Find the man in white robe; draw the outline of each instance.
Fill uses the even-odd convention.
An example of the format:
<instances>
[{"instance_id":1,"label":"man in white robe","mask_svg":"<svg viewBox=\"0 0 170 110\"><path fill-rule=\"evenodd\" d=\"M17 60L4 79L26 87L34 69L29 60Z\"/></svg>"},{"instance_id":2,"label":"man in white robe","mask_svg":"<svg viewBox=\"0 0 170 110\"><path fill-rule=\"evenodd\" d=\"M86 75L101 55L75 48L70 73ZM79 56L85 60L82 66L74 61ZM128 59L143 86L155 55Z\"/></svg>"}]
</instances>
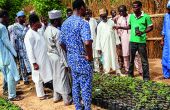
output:
<instances>
[{"instance_id":1,"label":"man in white robe","mask_svg":"<svg viewBox=\"0 0 170 110\"><path fill-rule=\"evenodd\" d=\"M50 62L47 54L47 50L46 43L44 37L40 35L37 31L40 27L41 29L41 24L39 20L39 18L36 14L32 14L29 16L29 20L31 28L27 32L24 40L28 56L30 62L32 67L32 78L35 84L36 90L37 95L40 99L41 100L48 98L45 94L43 88L43 82L45 83L51 81L52 79L52 71Z\"/></svg>"},{"instance_id":2,"label":"man in white robe","mask_svg":"<svg viewBox=\"0 0 170 110\"><path fill-rule=\"evenodd\" d=\"M116 49L116 45L119 45L120 44L120 40L119 39L116 31L114 29L113 31L113 26L115 25L113 21L111 20L107 20L107 13L105 9L101 9L100 12L100 16L102 20L99 24L97 28L97 32L96 45L96 49L100 52L98 53L102 54L103 60L103 68L105 73L108 73L112 71L116 71L116 74L121 74L121 70L120 72L117 56Z\"/></svg>"},{"instance_id":3,"label":"man in white robe","mask_svg":"<svg viewBox=\"0 0 170 110\"><path fill-rule=\"evenodd\" d=\"M47 43L48 51L47 53L49 57L51 65L52 65L53 75L53 91L54 89L53 98L55 103L61 100L61 95L62 97L65 105L70 105L72 101L71 97L68 95L71 93L71 89L69 81L69 73L67 70L68 64L67 66L66 57L64 52L62 49L59 44L59 40L60 30L56 28L61 26L62 19L62 15L60 10L53 10L49 12L48 13L49 17L51 24L51 25L47 27L44 33L44 36Z\"/></svg>"}]
</instances>

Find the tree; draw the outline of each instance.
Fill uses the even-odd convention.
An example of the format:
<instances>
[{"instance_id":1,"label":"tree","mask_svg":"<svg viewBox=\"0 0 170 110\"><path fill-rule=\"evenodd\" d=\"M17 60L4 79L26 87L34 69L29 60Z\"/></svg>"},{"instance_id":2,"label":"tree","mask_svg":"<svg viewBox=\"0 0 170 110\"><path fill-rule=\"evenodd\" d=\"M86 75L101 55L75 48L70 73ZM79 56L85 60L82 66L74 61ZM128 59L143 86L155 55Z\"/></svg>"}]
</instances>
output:
<instances>
[{"instance_id":1,"label":"tree","mask_svg":"<svg viewBox=\"0 0 170 110\"><path fill-rule=\"evenodd\" d=\"M25 5L29 5L28 4L33 6L36 12L39 16L48 16L48 11L55 9L60 10L62 10L63 16L64 17L65 17L66 9L67 8L63 5L61 3L59 0L25 0L23 4L23 5L27 6Z\"/></svg>"},{"instance_id":2,"label":"tree","mask_svg":"<svg viewBox=\"0 0 170 110\"><path fill-rule=\"evenodd\" d=\"M22 10L22 2L24 1L20 0L0 0L0 8L3 9L7 10L9 14L10 22L10 23L14 22L16 15L17 12L21 10Z\"/></svg>"},{"instance_id":3,"label":"tree","mask_svg":"<svg viewBox=\"0 0 170 110\"><path fill-rule=\"evenodd\" d=\"M40 16L48 16L48 11L55 9L62 10L63 16L64 17L65 17L66 9L67 8L63 5L62 5L60 0L0 0L0 8L3 9L7 10L9 12L10 22L11 23L13 23L15 19L16 15L17 12L21 10L24 10L25 12L24 8L28 6L31 6L31 8L35 9L36 13Z\"/></svg>"}]
</instances>

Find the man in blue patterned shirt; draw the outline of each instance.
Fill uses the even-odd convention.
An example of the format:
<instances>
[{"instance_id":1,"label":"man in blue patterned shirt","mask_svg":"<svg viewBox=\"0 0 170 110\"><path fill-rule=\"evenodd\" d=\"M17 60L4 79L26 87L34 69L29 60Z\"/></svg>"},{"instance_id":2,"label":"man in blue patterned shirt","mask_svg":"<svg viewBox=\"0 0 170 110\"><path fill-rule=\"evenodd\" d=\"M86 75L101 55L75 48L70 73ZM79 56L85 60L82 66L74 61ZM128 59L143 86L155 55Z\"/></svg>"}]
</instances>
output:
<instances>
[{"instance_id":1,"label":"man in blue patterned shirt","mask_svg":"<svg viewBox=\"0 0 170 110\"><path fill-rule=\"evenodd\" d=\"M66 50L67 54L67 58L68 64L71 69L72 77L73 81L73 85L72 89L73 99L76 109L77 110L82 110L83 108L82 104L81 103L81 97L82 95L82 100L85 108L83 109L87 110L91 110L91 104L92 80L92 75L93 71L92 67L91 62L93 58L92 53L92 40L90 32L90 28L89 24L81 17L84 17L86 9L83 0L76 0L73 2L73 6L74 14L67 19L66 20L63 24L61 28L61 34L60 38L61 46Z\"/></svg>"},{"instance_id":2,"label":"man in blue patterned shirt","mask_svg":"<svg viewBox=\"0 0 170 110\"><path fill-rule=\"evenodd\" d=\"M25 45L24 42L25 35L28 30L28 27L26 26L24 26L24 24L26 20L25 18L26 18L24 13L23 11L19 11L17 14L18 23L15 23L13 27L13 33L16 39L15 40L15 48L17 52L19 59L20 69L20 73L24 82L25 85L28 85L29 84L28 75L29 74L31 73L31 66L29 61L28 58L26 51Z\"/></svg>"}]
</instances>

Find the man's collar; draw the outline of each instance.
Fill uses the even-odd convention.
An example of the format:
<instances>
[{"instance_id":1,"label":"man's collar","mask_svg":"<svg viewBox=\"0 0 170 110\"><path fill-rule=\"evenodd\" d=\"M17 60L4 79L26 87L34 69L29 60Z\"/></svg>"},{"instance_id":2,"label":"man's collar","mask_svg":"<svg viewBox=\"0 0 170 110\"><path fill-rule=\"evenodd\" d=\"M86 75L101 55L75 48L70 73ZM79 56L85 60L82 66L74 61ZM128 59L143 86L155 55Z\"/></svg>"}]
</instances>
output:
<instances>
[{"instance_id":1,"label":"man's collar","mask_svg":"<svg viewBox=\"0 0 170 110\"><path fill-rule=\"evenodd\" d=\"M134 12L133 15L134 15L136 19L140 19L139 18L144 16L144 11L141 11L141 14L138 18L135 14Z\"/></svg>"}]
</instances>

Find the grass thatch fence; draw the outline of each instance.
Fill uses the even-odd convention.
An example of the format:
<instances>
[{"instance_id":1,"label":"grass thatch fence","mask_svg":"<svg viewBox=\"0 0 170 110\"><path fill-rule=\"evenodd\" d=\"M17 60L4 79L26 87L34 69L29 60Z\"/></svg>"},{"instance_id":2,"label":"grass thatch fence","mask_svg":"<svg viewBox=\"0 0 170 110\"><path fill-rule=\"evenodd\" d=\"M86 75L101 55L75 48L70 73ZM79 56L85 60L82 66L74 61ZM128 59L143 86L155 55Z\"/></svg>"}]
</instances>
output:
<instances>
[{"instance_id":1,"label":"grass thatch fence","mask_svg":"<svg viewBox=\"0 0 170 110\"><path fill-rule=\"evenodd\" d=\"M154 26L154 30L147 35L148 39L147 37L147 46L148 54L149 58L161 58L162 56L162 48L160 44L160 43L162 39L161 33L162 29L163 17L164 14L153 14L155 15L151 15Z\"/></svg>"},{"instance_id":2,"label":"grass thatch fence","mask_svg":"<svg viewBox=\"0 0 170 110\"><path fill-rule=\"evenodd\" d=\"M137 0L84 0L89 8L93 11L93 14L95 17L98 16L99 12L97 11L102 8L105 8L110 12L111 9L113 9L117 10L117 7L121 5L126 5L130 13L133 10L131 10L132 8L131 7L133 2ZM142 2L143 6L143 10L148 13L150 14L163 13L166 11L166 5L168 1L169 0L139 0ZM74 0L61 0L66 6L71 7L71 5Z\"/></svg>"}]
</instances>

